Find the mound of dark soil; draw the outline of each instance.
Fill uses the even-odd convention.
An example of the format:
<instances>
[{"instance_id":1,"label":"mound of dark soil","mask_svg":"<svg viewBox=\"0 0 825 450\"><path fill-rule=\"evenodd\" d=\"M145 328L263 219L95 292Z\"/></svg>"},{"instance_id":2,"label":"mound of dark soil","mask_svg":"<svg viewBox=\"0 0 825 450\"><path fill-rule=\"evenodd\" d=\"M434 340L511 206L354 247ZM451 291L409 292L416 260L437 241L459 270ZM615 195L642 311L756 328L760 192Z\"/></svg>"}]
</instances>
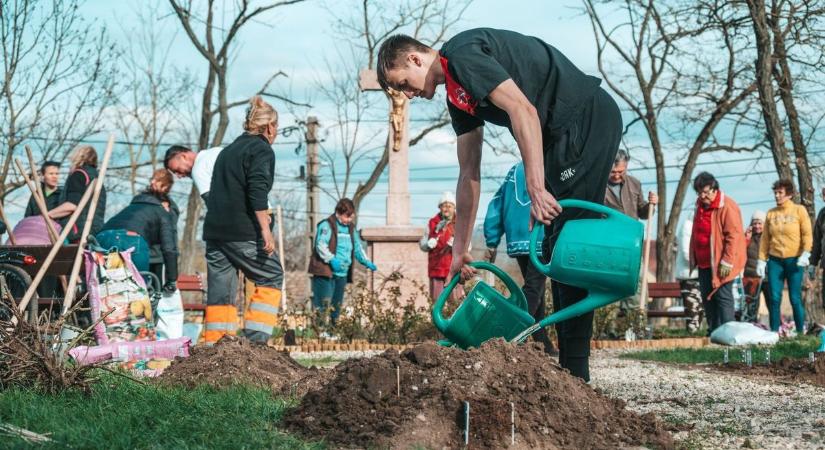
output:
<instances>
[{"instance_id":1,"label":"mound of dark soil","mask_svg":"<svg viewBox=\"0 0 825 450\"><path fill-rule=\"evenodd\" d=\"M308 390L319 386L329 371L323 371L316 368L306 368L295 361L287 353L262 345L254 344L244 338L226 336L213 346L197 346L193 348L189 358L177 358L158 378L158 382L168 385L183 385L191 388L203 384L207 384L217 388L238 384L258 386L269 388L275 393L301 395Z\"/></svg>"},{"instance_id":2,"label":"mound of dark soil","mask_svg":"<svg viewBox=\"0 0 825 450\"><path fill-rule=\"evenodd\" d=\"M619 447L645 445L655 448L674 448L674 441L664 425L652 415L641 416L625 409L623 401L608 398L560 368L535 344L517 346L498 340L468 351L428 344L421 345L400 354L392 350L375 357L347 361L338 366L331 381L307 394L296 408L287 413L283 423L288 429L308 437L325 439L338 446L351 447L407 448L414 447L438 448L463 446L467 404L469 407L469 448L484 448L611 449ZM515 432L515 445L511 444L513 425Z\"/></svg>"},{"instance_id":3,"label":"mound of dark soil","mask_svg":"<svg viewBox=\"0 0 825 450\"><path fill-rule=\"evenodd\" d=\"M825 354L818 353L815 360L812 364L807 358L801 359L782 358L778 361L767 364L756 362L750 367L743 363L737 362L726 365L722 364L717 366L721 371L732 372L748 376L764 377L789 382L798 382L821 386L825 387Z\"/></svg>"}]
</instances>

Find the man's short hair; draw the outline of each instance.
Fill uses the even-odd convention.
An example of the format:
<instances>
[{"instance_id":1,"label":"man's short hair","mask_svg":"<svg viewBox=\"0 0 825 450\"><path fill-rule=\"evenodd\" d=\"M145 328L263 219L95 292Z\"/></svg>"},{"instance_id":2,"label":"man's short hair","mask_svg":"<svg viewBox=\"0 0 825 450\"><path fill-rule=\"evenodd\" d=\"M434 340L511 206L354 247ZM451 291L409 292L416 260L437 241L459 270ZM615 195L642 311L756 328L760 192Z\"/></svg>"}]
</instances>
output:
<instances>
[{"instance_id":1,"label":"man's short hair","mask_svg":"<svg viewBox=\"0 0 825 450\"><path fill-rule=\"evenodd\" d=\"M700 193L706 187L710 186L714 190L719 190L719 184L713 175L708 172L701 172L696 176L694 180L693 185L695 192Z\"/></svg>"},{"instance_id":2,"label":"man's short hair","mask_svg":"<svg viewBox=\"0 0 825 450\"><path fill-rule=\"evenodd\" d=\"M384 40L379 49L376 66L377 78L382 89L386 90L390 87L387 82L387 73L398 66L398 61L408 53L414 51L425 52L431 49L430 47L415 39L407 35L401 34L397 34L391 36Z\"/></svg>"},{"instance_id":3,"label":"man's short hair","mask_svg":"<svg viewBox=\"0 0 825 450\"><path fill-rule=\"evenodd\" d=\"M780 179L773 183L772 190L784 189L786 195L795 195L795 187L793 181L789 179Z\"/></svg>"},{"instance_id":4,"label":"man's short hair","mask_svg":"<svg viewBox=\"0 0 825 450\"><path fill-rule=\"evenodd\" d=\"M347 216L355 213L355 209L354 204L352 200L348 198L343 198L338 201L335 209L335 213L343 216Z\"/></svg>"},{"instance_id":5,"label":"man's short hair","mask_svg":"<svg viewBox=\"0 0 825 450\"><path fill-rule=\"evenodd\" d=\"M191 149L180 145L172 145L167 150L164 159L164 166L168 171L169 167L169 163L179 154L187 152L192 151Z\"/></svg>"},{"instance_id":6,"label":"man's short hair","mask_svg":"<svg viewBox=\"0 0 825 450\"><path fill-rule=\"evenodd\" d=\"M614 159L613 165L615 166L616 165L623 162L626 163L628 162L630 158L628 154L625 150L624 150L619 149Z\"/></svg>"},{"instance_id":7,"label":"man's short hair","mask_svg":"<svg viewBox=\"0 0 825 450\"><path fill-rule=\"evenodd\" d=\"M44 174L47 168L50 167L55 167L60 170L61 164L61 163L56 161L48 160L47 160L42 163L40 170L40 174Z\"/></svg>"}]
</instances>

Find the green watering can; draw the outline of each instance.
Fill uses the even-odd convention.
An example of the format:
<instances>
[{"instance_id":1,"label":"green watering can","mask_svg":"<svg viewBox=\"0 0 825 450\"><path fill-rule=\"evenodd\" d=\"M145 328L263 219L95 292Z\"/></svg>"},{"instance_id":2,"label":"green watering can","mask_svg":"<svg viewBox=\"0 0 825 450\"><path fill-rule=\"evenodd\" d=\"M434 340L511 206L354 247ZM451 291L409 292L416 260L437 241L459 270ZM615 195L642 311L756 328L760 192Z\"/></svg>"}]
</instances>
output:
<instances>
[{"instance_id":1,"label":"green watering can","mask_svg":"<svg viewBox=\"0 0 825 450\"><path fill-rule=\"evenodd\" d=\"M606 218L568 220L557 239L549 264L545 265L539 261L536 250L538 245L539 227L534 227L530 242L530 260L537 269L552 279L587 290L589 295L584 299L547 317L523 331L513 341L521 342L538 329L582 315L598 308L635 294L639 281L644 228L640 222L613 209L594 203L573 199L558 201L563 208L580 208L603 214Z\"/></svg>"},{"instance_id":2,"label":"green watering can","mask_svg":"<svg viewBox=\"0 0 825 450\"><path fill-rule=\"evenodd\" d=\"M498 291L481 280L475 285L450 318L444 318L442 312L447 300L461 277L454 276L436 301L432 311L432 319L437 329L446 337L447 341L441 340L439 344L447 346L455 345L464 349L475 347L490 339L500 337L511 340L528 327L534 324L535 320L527 311L526 298L518 285L503 271L496 266L486 262L477 261L469 263L471 267L490 271L503 281L510 293L510 297L506 298Z\"/></svg>"}]
</instances>

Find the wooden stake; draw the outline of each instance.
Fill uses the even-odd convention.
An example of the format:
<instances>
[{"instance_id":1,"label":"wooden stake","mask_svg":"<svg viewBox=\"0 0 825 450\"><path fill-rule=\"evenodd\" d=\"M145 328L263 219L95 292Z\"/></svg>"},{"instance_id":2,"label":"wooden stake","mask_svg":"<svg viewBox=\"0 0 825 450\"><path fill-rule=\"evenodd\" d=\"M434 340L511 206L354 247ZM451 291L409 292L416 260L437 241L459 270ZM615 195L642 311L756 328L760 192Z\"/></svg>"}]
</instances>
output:
<instances>
[{"instance_id":1,"label":"wooden stake","mask_svg":"<svg viewBox=\"0 0 825 450\"><path fill-rule=\"evenodd\" d=\"M48 214L42 190L40 188L40 181L35 168L31 151L27 145L26 148L30 165L30 169L34 175L35 179L33 180L35 188L32 187L32 183L29 179L19 160L15 158L14 161L18 170L24 178L26 183L31 191L43 219L46 225L50 241L53 245L57 240L57 234L51 219ZM68 288L68 283L64 274L59 277L64 292Z\"/></svg>"},{"instance_id":2,"label":"wooden stake","mask_svg":"<svg viewBox=\"0 0 825 450\"><path fill-rule=\"evenodd\" d=\"M35 183L35 188L40 200L38 206L43 214L44 219L47 223L47 228L53 243L57 236L57 234L47 215L47 210L45 200L45 196L40 181L40 177L36 168L32 152L29 146L27 144L25 148L29 162L31 172L33 175L33 180Z\"/></svg>"},{"instance_id":3,"label":"wooden stake","mask_svg":"<svg viewBox=\"0 0 825 450\"><path fill-rule=\"evenodd\" d=\"M114 144L114 134L110 134L109 138L100 169L91 202L78 245L78 249L75 258L68 287L64 298L63 307L61 315L66 315L70 308L74 298L78 277L89 232L90 232L94 216L105 178L106 172Z\"/></svg>"},{"instance_id":4,"label":"wooden stake","mask_svg":"<svg viewBox=\"0 0 825 450\"><path fill-rule=\"evenodd\" d=\"M12 228L5 214L4 209L2 204L0 204L0 218L7 228L7 232L9 236L9 240L12 245L16 245L16 240L15 240Z\"/></svg>"},{"instance_id":5,"label":"wooden stake","mask_svg":"<svg viewBox=\"0 0 825 450\"><path fill-rule=\"evenodd\" d=\"M36 177L35 180L31 180L19 160L15 158L14 163L26 182L45 222L51 243L53 244L57 238L57 233L53 226L52 221L48 216L46 205L39 188L39 177Z\"/></svg>"},{"instance_id":6,"label":"wooden stake","mask_svg":"<svg viewBox=\"0 0 825 450\"><path fill-rule=\"evenodd\" d=\"M655 214L655 204L649 204L649 213L646 221L645 234L643 267L641 277L642 275L642 284L640 300L640 310L643 318L646 317L646 312L648 292L648 288L647 275L649 266L650 252L650 234L652 219Z\"/></svg>"},{"instance_id":7,"label":"wooden stake","mask_svg":"<svg viewBox=\"0 0 825 450\"><path fill-rule=\"evenodd\" d=\"M82 210L85 207L92 195L94 190L92 184L87 188L77 207L70 217L65 227L61 232L53 246L18 306L19 310L23 312L45 274L70 231L74 225Z\"/></svg>"},{"instance_id":8,"label":"wooden stake","mask_svg":"<svg viewBox=\"0 0 825 450\"><path fill-rule=\"evenodd\" d=\"M281 311L285 311L287 304L286 277L285 258L283 248L283 227L282 208L280 204L277 207L278 235L278 251L283 274L282 278Z\"/></svg>"}]
</instances>

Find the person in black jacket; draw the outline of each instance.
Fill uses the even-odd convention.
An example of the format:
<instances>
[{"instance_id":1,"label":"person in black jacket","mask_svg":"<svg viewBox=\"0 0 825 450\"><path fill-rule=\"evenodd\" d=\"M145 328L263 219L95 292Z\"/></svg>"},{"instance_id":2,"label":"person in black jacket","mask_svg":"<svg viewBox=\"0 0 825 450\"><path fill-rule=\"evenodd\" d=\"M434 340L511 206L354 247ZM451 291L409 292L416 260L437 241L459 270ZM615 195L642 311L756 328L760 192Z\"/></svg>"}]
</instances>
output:
<instances>
[{"instance_id":1,"label":"person in black jacket","mask_svg":"<svg viewBox=\"0 0 825 450\"><path fill-rule=\"evenodd\" d=\"M86 190L98 176L97 166L98 158L96 150L91 146L86 145L76 148L71 157L71 170L59 198L58 206L48 212L49 217L56 220L64 227L69 218L76 208ZM104 221L106 202L106 191L104 186L101 190L90 231L90 235L96 235L102 228ZM73 228L68 236L69 242L76 243L80 238L85 222L88 208L92 205L88 204L78 217Z\"/></svg>"},{"instance_id":2,"label":"person in black jacket","mask_svg":"<svg viewBox=\"0 0 825 450\"><path fill-rule=\"evenodd\" d=\"M96 239L102 247L107 249L115 247L122 250L133 247L132 262L139 271L149 271L149 248L153 245L160 244L165 269L165 282L163 289L167 292L174 292L176 288L177 272L177 250L175 224L172 219L168 198L173 182L173 176L164 169L159 169L154 172L147 190L133 198L131 203L105 223L101 232L96 235Z\"/></svg>"},{"instance_id":3,"label":"person in black jacket","mask_svg":"<svg viewBox=\"0 0 825 450\"><path fill-rule=\"evenodd\" d=\"M220 152L213 170L202 236L206 242L206 255L208 275L207 303L203 341L213 344L226 334L234 334L236 330L237 311L233 303L237 290L237 271L241 270L255 285L254 293L248 298L243 334L253 342L267 342L277 322L280 305L283 273L275 248L268 202L268 195L273 186L275 157L271 146L277 135L277 112L258 95L251 99L244 124L245 133Z\"/></svg>"},{"instance_id":4,"label":"person in black jacket","mask_svg":"<svg viewBox=\"0 0 825 450\"><path fill-rule=\"evenodd\" d=\"M163 283L165 282L164 271L165 260L163 250L160 244L150 245L149 270L151 272ZM179 254L179 250L177 246L178 241L177 226L180 215L180 211L176 202L170 197L168 199L168 214L173 225L172 229L174 233L174 241L176 245L174 253Z\"/></svg>"},{"instance_id":5,"label":"person in black jacket","mask_svg":"<svg viewBox=\"0 0 825 450\"><path fill-rule=\"evenodd\" d=\"M825 257L822 256L825 251L825 206L819 212L817 216L813 231L813 245L811 253L810 264L808 268L810 278L815 278L817 268L825 268ZM823 306L825 306L825 270L822 270L822 277L821 301ZM821 194L824 201L825 199L825 187L822 187Z\"/></svg>"},{"instance_id":6,"label":"person in black jacket","mask_svg":"<svg viewBox=\"0 0 825 450\"><path fill-rule=\"evenodd\" d=\"M46 206L49 211L57 207L60 203L61 190L59 186L59 175L60 163L53 161L45 161L42 165L40 170L41 184L42 191L45 198L45 202ZM30 198L24 213L24 217L36 216L40 216L40 210L34 198L34 194Z\"/></svg>"}]
</instances>

